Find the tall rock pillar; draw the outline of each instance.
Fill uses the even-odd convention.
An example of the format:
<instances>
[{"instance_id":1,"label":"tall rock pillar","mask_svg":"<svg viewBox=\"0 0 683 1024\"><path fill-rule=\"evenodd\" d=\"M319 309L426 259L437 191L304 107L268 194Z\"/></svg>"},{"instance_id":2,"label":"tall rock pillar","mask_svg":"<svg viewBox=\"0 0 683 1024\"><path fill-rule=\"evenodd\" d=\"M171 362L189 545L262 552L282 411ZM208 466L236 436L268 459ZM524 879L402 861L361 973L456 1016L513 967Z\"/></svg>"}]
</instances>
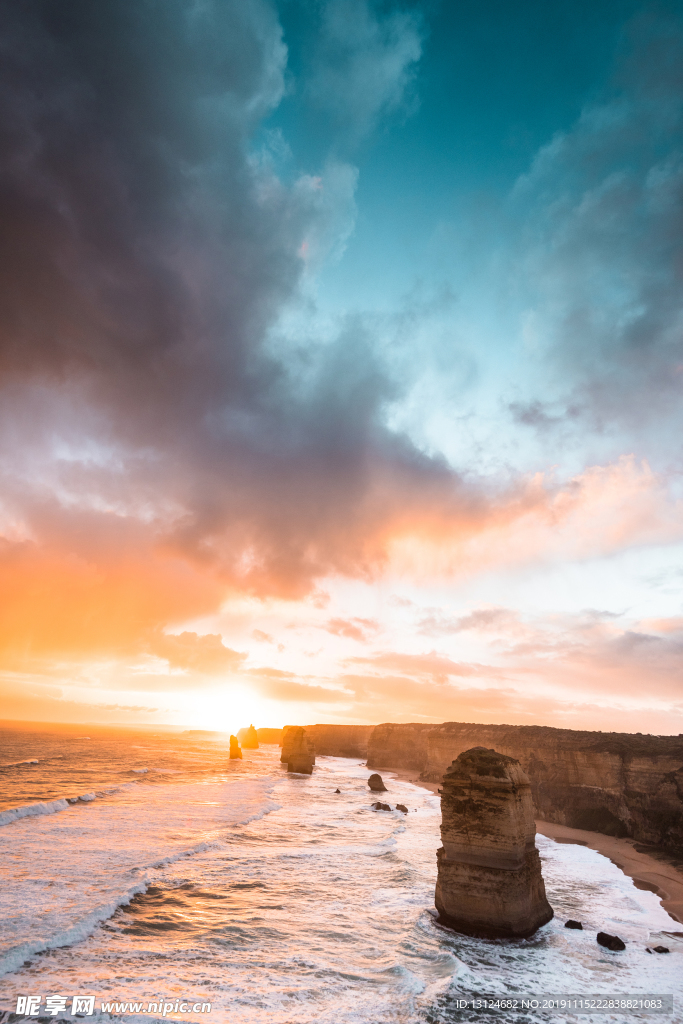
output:
<instances>
[{"instance_id":1,"label":"tall rock pillar","mask_svg":"<svg viewBox=\"0 0 683 1024\"><path fill-rule=\"evenodd\" d=\"M443 846L437 853L438 873L435 900L440 922L466 934L494 938L527 938L554 916L546 897L539 854L535 844L535 828L530 782L517 760L482 747L476 747L460 754L445 774L441 793Z\"/></svg>"},{"instance_id":2,"label":"tall rock pillar","mask_svg":"<svg viewBox=\"0 0 683 1024\"><path fill-rule=\"evenodd\" d=\"M313 744L306 735L306 731L304 727L287 726L284 731L281 761L287 764L288 772L311 774L315 761L315 749Z\"/></svg>"}]
</instances>

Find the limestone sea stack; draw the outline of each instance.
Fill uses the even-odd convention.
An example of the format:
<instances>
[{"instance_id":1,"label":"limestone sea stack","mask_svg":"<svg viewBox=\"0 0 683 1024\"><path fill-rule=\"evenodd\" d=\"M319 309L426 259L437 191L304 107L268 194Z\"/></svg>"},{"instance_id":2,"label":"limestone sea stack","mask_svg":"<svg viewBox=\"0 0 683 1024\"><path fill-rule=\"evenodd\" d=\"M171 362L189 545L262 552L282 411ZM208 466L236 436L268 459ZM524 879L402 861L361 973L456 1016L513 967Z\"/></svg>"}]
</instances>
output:
<instances>
[{"instance_id":1,"label":"limestone sea stack","mask_svg":"<svg viewBox=\"0 0 683 1024\"><path fill-rule=\"evenodd\" d=\"M230 751L229 755L230 759L242 759L242 754L237 737L234 735L230 735Z\"/></svg>"},{"instance_id":2,"label":"limestone sea stack","mask_svg":"<svg viewBox=\"0 0 683 1024\"><path fill-rule=\"evenodd\" d=\"M287 771L296 773L311 774L315 761L315 750L313 745L307 737L305 727L287 727L283 739L283 752L280 760L287 763Z\"/></svg>"},{"instance_id":3,"label":"limestone sea stack","mask_svg":"<svg viewBox=\"0 0 683 1024\"><path fill-rule=\"evenodd\" d=\"M282 763L286 763L288 759L291 740L290 737L294 736L294 731L299 727L293 726L285 726L282 731L281 750L281 756L280 760Z\"/></svg>"},{"instance_id":4,"label":"limestone sea stack","mask_svg":"<svg viewBox=\"0 0 683 1024\"><path fill-rule=\"evenodd\" d=\"M445 774L441 793L443 846L437 853L438 874L435 899L440 922L468 935L492 938L526 938L554 916L546 897L539 855L535 845L535 828L530 782L517 760L482 747L475 747L460 754Z\"/></svg>"},{"instance_id":5,"label":"limestone sea stack","mask_svg":"<svg viewBox=\"0 0 683 1024\"><path fill-rule=\"evenodd\" d=\"M252 723L248 729L244 730L244 735L240 737L242 748L249 749L259 749L259 742L256 730Z\"/></svg>"}]
</instances>

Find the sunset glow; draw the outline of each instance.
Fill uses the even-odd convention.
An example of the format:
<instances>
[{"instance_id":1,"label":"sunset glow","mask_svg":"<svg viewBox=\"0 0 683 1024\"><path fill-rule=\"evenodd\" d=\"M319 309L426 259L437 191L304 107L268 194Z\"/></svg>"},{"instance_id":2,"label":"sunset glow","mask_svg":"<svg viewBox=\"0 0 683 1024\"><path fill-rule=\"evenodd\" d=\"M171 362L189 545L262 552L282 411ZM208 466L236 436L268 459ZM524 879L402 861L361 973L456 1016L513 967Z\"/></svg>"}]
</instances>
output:
<instances>
[{"instance_id":1,"label":"sunset glow","mask_svg":"<svg viewBox=\"0 0 683 1024\"><path fill-rule=\"evenodd\" d=\"M75 22L56 5L12 4L6 13L4 75L0 351L0 718L25 721L157 725L233 732L248 724L472 721L675 734L683 732L683 501L681 453L683 365L681 272L683 19L670 6L600 5L587 45L577 4L566 34L548 13L516 21L505 5L485 15L463 5L373 4L366 0L325 0L302 15L298 3L188 4L174 1L159 9L163 33L137 4L81 5ZM491 34L478 58L460 43Z\"/></svg>"}]
</instances>

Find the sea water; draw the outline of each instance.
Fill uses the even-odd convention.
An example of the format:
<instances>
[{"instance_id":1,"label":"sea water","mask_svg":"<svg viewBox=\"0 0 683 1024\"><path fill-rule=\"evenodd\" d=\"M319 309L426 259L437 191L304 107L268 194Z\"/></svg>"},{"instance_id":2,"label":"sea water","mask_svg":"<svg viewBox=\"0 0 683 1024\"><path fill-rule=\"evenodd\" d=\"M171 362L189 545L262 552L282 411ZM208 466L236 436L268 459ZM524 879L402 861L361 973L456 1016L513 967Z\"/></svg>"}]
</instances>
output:
<instances>
[{"instance_id":1,"label":"sea water","mask_svg":"<svg viewBox=\"0 0 683 1024\"><path fill-rule=\"evenodd\" d=\"M476 940L438 926L433 904L440 819L439 797L385 773L388 804L405 803L410 813L377 811L366 781L371 771L357 760L319 756L312 776L286 774L276 746L265 746L230 762L226 744L187 736L134 734L108 739L11 732L1 734L0 779L0 1010L15 1011L18 996L39 995L42 1020L69 1020L72 996L94 996L94 1008L83 1020L157 1021L173 1019L218 1024L366 1024L475 1021L509 1024L537 1021L683 1021L683 957L680 942L661 933L681 928L663 910L656 895L638 889L615 865L595 851L538 837L546 888L556 918L528 941ZM521 1008L521 1000L549 994L675 994L675 1010L665 1016L615 1012L584 1015ZM598 929L622 936L626 951L612 954L595 943ZM68 998L66 1013L45 1014L48 996ZM662 942L673 948L669 956L648 954L645 946ZM583 921L584 932L564 929L569 917ZM122 1003L142 1003L134 1013Z\"/></svg>"}]
</instances>

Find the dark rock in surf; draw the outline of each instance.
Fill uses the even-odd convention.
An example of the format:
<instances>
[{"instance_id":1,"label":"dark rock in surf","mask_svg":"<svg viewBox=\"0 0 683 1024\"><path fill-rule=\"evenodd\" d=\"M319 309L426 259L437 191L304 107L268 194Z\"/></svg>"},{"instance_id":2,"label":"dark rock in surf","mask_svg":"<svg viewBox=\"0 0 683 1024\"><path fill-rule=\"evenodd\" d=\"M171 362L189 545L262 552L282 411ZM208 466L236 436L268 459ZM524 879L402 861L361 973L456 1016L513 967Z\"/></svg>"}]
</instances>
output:
<instances>
[{"instance_id":1,"label":"dark rock in surf","mask_svg":"<svg viewBox=\"0 0 683 1024\"><path fill-rule=\"evenodd\" d=\"M571 919L565 923L565 928L583 930L582 923Z\"/></svg>"},{"instance_id":2,"label":"dark rock in surf","mask_svg":"<svg viewBox=\"0 0 683 1024\"><path fill-rule=\"evenodd\" d=\"M401 804L397 804L396 806L396 810L400 811L406 814L408 813L408 809L405 805Z\"/></svg>"},{"instance_id":3,"label":"dark rock in surf","mask_svg":"<svg viewBox=\"0 0 683 1024\"><path fill-rule=\"evenodd\" d=\"M375 773L368 778L368 785L371 791L376 792L383 792L387 790L380 775Z\"/></svg>"},{"instance_id":4,"label":"dark rock in surf","mask_svg":"<svg viewBox=\"0 0 683 1024\"><path fill-rule=\"evenodd\" d=\"M391 811L390 805L378 801L371 806L376 810Z\"/></svg>"},{"instance_id":5,"label":"dark rock in surf","mask_svg":"<svg viewBox=\"0 0 683 1024\"><path fill-rule=\"evenodd\" d=\"M597 935L597 943L603 947L613 951L621 951L625 949L625 944L622 939L617 936L610 935L609 933L599 932Z\"/></svg>"},{"instance_id":6,"label":"dark rock in surf","mask_svg":"<svg viewBox=\"0 0 683 1024\"><path fill-rule=\"evenodd\" d=\"M237 737L231 734L230 739L230 751L229 755L230 759L241 759L243 755L242 754Z\"/></svg>"},{"instance_id":7,"label":"dark rock in surf","mask_svg":"<svg viewBox=\"0 0 683 1024\"><path fill-rule=\"evenodd\" d=\"M654 952L660 954L667 954L670 952L669 948L662 945L654 946Z\"/></svg>"},{"instance_id":8,"label":"dark rock in surf","mask_svg":"<svg viewBox=\"0 0 683 1024\"><path fill-rule=\"evenodd\" d=\"M335 794L340 794L341 791L337 788L335 791Z\"/></svg>"}]
</instances>

